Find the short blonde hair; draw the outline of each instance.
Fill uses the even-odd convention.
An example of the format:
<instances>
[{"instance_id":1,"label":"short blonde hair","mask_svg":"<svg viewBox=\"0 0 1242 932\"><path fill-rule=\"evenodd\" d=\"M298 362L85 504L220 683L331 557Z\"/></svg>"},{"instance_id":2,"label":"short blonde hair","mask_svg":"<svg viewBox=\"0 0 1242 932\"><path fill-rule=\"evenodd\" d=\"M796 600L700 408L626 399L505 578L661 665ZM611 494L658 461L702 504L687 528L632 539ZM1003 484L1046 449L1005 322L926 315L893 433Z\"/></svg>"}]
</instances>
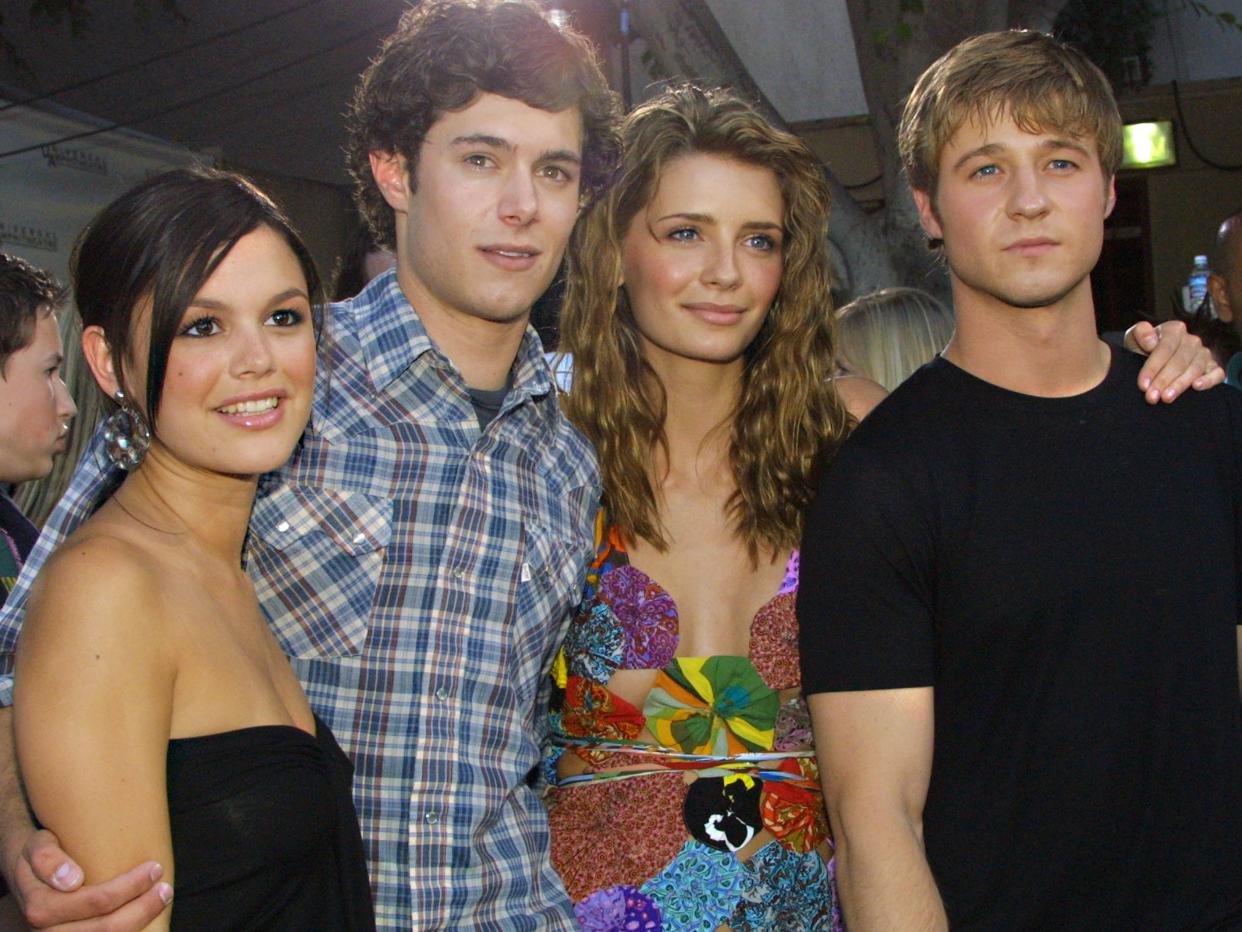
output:
<instances>
[{"instance_id":1,"label":"short blonde hair","mask_svg":"<svg viewBox=\"0 0 1242 932\"><path fill-rule=\"evenodd\" d=\"M891 392L919 367L932 359L943 350L954 330L953 313L931 295L918 289L899 287L883 289L861 297L838 310L837 330L839 359L847 373L862 375L875 381Z\"/></svg>"},{"instance_id":2,"label":"short blonde hair","mask_svg":"<svg viewBox=\"0 0 1242 932\"><path fill-rule=\"evenodd\" d=\"M1026 132L1061 130L1080 138L1093 137L1104 174L1112 178L1122 161L1122 121L1107 77L1080 52L1048 35L1034 31L1016 30L983 34L966 39L936 61L920 77L906 102L898 130L898 146L908 181L913 189L935 194L941 150L966 120L988 121L1009 115Z\"/></svg>"}]
</instances>

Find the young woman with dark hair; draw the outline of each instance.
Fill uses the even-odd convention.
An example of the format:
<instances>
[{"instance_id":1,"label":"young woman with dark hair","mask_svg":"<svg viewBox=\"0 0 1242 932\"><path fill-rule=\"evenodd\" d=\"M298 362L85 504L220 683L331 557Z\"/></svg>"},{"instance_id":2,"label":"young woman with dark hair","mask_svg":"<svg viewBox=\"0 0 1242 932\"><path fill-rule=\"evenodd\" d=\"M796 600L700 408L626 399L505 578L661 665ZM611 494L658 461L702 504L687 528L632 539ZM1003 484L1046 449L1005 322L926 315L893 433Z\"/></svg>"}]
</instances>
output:
<instances>
[{"instance_id":1,"label":"young woman with dark hair","mask_svg":"<svg viewBox=\"0 0 1242 932\"><path fill-rule=\"evenodd\" d=\"M318 719L262 615L241 557L259 476L284 464L304 430L314 390L318 280L309 254L288 222L266 196L236 175L187 169L150 178L107 207L86 231L73 256L73 276L86 358L102 390L117 404L108 424L108 454L129 472L117 490L50 558L36 584L18 649L15 712L18 757L33 810L92 880L109 877L154 856L178 897L152 928L370 928L373 922L361 841L351 798L352 766Z\"/></svg>"}]
</instances>

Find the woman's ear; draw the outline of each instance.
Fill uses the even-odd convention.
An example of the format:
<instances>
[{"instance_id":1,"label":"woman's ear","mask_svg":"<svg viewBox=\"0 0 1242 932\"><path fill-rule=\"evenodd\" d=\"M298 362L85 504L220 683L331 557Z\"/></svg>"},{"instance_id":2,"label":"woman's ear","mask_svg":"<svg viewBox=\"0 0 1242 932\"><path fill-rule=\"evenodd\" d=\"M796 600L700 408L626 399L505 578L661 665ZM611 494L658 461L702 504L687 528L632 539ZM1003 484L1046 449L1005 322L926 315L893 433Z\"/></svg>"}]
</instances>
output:
<instances>
[{"instance_id":1,"label":"woman's ear","mask_svg":"<svg viewBox=\"0 0 1242 932\"><path fill-rule=\"evenodd\" d=\"M83 329L81 341L83 354L97 383L107 396L114 397L120 385L114 363L112 349L101 326L91 325Z\"/></svg>"}]
</instances>

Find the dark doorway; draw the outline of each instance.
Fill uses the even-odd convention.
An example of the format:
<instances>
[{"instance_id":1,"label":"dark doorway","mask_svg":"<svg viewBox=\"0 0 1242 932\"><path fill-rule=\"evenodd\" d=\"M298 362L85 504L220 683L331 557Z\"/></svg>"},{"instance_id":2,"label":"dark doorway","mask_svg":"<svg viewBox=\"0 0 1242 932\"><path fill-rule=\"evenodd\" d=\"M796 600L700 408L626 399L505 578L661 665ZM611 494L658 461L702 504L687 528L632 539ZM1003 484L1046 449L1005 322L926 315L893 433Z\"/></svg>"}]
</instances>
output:
<instances>
[{"instance_id":1,"label":"dark doorway","mask_svg":"<svg viewBox=\"0 0 1242 932\"><path fill-rule=\"evenodd\" d=\"M1116 180L1116 207L1105 223L1103 248L1100 259L1092 274L1092 284L1098 332L1125 330L1135 322L1155 316L1151 270L1150 222L1147 179L1143 174L1120 174Z\"/></svg>"}]
</instances>

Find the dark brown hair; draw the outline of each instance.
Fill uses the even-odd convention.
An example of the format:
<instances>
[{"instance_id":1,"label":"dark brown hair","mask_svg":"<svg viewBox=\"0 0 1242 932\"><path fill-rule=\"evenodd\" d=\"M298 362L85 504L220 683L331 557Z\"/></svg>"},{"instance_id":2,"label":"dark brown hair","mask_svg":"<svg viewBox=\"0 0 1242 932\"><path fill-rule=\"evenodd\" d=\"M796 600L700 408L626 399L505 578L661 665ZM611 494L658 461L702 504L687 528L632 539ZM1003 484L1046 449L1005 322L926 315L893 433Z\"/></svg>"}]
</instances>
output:
<instances>
[{"instance_id":1,"label":"dark brown hair","mask_svg":"<svg viewBox=\"0 0 1242 932\"><path fill-rule=\"evenodd\" d=\"M0 253L0 378L4 377L8 357L28 346L33 338L38 317L58 310L64 303L67 292L49 273L32 265L21 258Z\"/></svg>"},{"instance_id":2,"label":"dark brown hair","mask_svg":"<svg viewBox=\"0 0 1242 932\"><path fill-rule=\"evenodd\" d=\"M581 187L584 202L592 200L607 183L619 152L616 131L620 107L615 93L610 90L589 42L573 30L557 28L535 4L518 0L430 0L407 12L359 82L349 114L348 168L354 180L357 205L380 246L395 249L395 219L372 176L369 161L371 151L404 156L412 184L424 136L443 113L467 108L479 93L491 93L521 101L532 107L553 112L577 106L582 116L584 135Z\"/></svg>"},{"instance_id":3,"label":"dark brown hair","mask_svg":"<svg viewBox=\"0 0 1242 932\"><path fill-rule=\"evenodd\" d=\"M197 168L168 171L144 180L104 208L80 236L70 260L75 299L83 326L100 325L111 348L114 367L119 380L134 348L133 316L140 303L151 300L149 355L145 390L147 419L155 427L170 348L187 306L238 241L261 226L268 226L286 240L305 276L313 308L321 303L320 280L310 253L284 214L263 192L241 176L223 171Z\"/></svg>"}]
</instances>

